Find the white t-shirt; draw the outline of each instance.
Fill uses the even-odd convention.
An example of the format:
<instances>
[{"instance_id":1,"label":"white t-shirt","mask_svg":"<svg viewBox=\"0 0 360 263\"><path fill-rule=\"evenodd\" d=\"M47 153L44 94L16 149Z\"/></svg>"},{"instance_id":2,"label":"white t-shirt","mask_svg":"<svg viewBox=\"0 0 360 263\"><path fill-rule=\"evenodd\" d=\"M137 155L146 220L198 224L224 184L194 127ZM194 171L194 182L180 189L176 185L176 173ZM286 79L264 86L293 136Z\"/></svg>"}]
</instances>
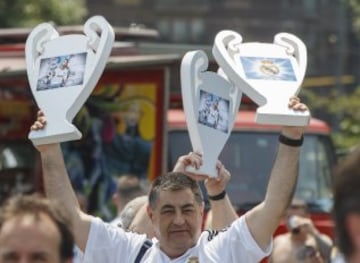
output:
<instances>
[{"instance_id":1,"label":"white t-shirt","mask_svg":"<svg viewBox=\"0 0 360 263\"><path fill-rule=\"evenodd\" d=\"M269 255L272 249L272 240L265 252L258 246L249 231L244 216L237 220L228 228L222 231L204 231L201 235L196 245L181 256L172 260L159 249L159 244L156 238L152 239L153 244L146 252L140 263L171 263L187 263L190 257L197 257L200 263L243 263L259 262L264 257ZM122 229L103 222L95 217L92 221L84 257L84 262L89 263L133 263L139 252L141 247L146 239L146 236L130 232L126 232Z\"/></svg>"},{"instance_id":2,"label":"white t-shirt","mask_svg":"<svg viewBox=\"0 0 360 263\"><path fill-rule=\"evenodd\" d=\"M82 263L83 261L84 255L82 251L81 251L79 247L75 246L74 247L74 252L73 263Z\"/></svg>"}]
</instances>

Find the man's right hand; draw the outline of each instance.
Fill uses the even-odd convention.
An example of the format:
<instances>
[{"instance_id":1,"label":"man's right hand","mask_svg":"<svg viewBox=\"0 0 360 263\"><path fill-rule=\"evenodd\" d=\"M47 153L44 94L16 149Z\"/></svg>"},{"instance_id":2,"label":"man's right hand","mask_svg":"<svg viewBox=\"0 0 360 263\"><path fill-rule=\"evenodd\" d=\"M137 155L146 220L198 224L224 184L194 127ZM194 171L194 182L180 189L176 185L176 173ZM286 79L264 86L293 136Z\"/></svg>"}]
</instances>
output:
<instances>
[{"instance_id":1,"label":"man's right hand","mask_svg":"<svg viewBox=\"0 0 360 263\"><path fill-rule=\"evenodd\" d=\"M204 181L207 192L210 195L216 195L224 191L227 184L230 180L231 177L229 172L220 161L217 162L216 167L218 171L218 176L214 178L206 175L202 174L193 173L186 171L186 167L191 166L195 168L195 169L199 169L203 162L202 157L199 153L193 152L188 153L190 154L184 155L179 157L175 166L172 172L180 172L184 173L193 179L197 181Z\"/></svg>"}]
</instances>

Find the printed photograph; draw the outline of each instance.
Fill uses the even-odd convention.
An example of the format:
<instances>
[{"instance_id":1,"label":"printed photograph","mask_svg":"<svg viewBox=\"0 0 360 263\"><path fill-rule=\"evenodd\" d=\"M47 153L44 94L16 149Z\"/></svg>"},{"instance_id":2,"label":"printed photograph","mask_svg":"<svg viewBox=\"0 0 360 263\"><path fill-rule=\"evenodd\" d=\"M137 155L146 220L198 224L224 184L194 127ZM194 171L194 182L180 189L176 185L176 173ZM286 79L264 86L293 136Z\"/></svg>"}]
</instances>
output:
<instances>
[{"instance_id":1,"label":"printed photograph","mask_svg":"<svg viewBox=\"0 0 360 263\"><path fill-rule=\"evenodd\" d=\"M220 131L226 133L228 132L229 118L229 101L225 99L200 89L200 96L198 116L198 123L202 124Z\"/></svg>"},{"instance_id":2,"label":"printed photograph","mask_svg":"<svg viewBox=\"0 0 360 263\"><path fill-rule=\"evenodd\" d=\"M241 62L244 69L245 74L248 79L268 80L291 81L296 81L295 73L291 63L290 59L282 58L276 58L254 57L241 57Z\"/></svg>"},{"instance_id":3,"label":"printed photograph","mask_svg":"<svg viewBox=\"0 0 360 263\"><path fill-rule=\"evenodd\" d=\"M83 84L85 68L86 64L86 58L87 52L80 53L67 55L41 59L40 64L39 75L37 85L37 91L66 87L74 86Z\"/></svg>"}]
</instances>

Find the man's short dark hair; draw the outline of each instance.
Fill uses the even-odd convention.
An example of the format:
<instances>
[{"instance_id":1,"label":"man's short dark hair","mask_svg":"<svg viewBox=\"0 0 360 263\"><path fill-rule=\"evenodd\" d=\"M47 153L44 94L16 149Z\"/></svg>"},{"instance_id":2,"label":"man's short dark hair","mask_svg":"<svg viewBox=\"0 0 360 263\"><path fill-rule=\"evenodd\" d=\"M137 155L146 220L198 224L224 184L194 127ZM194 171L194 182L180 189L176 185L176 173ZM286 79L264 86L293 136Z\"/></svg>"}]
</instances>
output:
<instances>
[{"instance_id":1,"label":"man's short dark hair","mask_svg":"<svg viewBox=\"0 0 360 263\"><path fill-rule=\"evenodd\" d=\"M360 148L358 148L347 157L336 169L334 179L334 213L335 227L338 240L338 246L347 259L354 253L355 247L351 240L346 224L346 219L349 214L360 214Z\"/></svg>"},{"instance_id":2,"label":"man's short dark hair","mask_svg":"<svg viewBox=\"0 0 360 263\"><path fill-rule=\"evenodd\" d=\"M149 204L153 210L156 206L160 191L178 191L187 189L191 189L195 197L196 202L201 205L203 203L203 199L202 195L201 190L198 183L194 180L188 176L180 172L170 172L156 178L153 182L150 189L149 196Z\"/></svg>"},{"instance_id":3,"label":"man's short dark hair","mask_svg":"<svg viewBox=\"0 0 360 263\"><path fill-rule=\"evenodd\" d=\"M73 258L74 238L73 234L71 230L71 225L70 221L63 213L60 209L57 203L53 202L36 194L34 195L17 195L10 198L5 202L0 210L0 229L2 228L4 223L10 219L17 216L27 215L31 215L37 218L44 214L50 217L57 227L60 233L61 239L59 251L60 259L63 261Z\"/></svg>"}]
</instances>

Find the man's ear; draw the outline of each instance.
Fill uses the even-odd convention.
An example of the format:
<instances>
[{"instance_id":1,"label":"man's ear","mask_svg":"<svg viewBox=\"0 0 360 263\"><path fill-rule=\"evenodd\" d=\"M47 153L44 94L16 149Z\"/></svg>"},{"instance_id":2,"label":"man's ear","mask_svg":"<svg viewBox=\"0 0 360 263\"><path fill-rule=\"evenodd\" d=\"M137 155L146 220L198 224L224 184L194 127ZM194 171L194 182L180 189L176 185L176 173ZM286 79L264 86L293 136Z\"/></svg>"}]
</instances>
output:
<instances>
[{"instance_id":1,"label":"man's ear","mask_svg":"<svg viewBox=\"0 0 360 263\"><path fill-rule=\"evenodd\" d=\"M151 221L153 220L153 211L149 204L147 206L147 213Z\"/></svg>"}]
</instances>

